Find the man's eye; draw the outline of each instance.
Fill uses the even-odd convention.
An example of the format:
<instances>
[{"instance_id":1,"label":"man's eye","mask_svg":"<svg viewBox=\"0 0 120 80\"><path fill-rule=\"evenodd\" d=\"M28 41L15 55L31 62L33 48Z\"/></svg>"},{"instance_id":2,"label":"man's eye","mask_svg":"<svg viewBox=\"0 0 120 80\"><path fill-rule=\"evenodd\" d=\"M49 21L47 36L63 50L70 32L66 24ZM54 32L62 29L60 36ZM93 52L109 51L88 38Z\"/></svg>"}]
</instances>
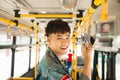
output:
<instances>
[{"instance_id":1,"label":"man's eye","mask_svg":"<svg viewBox=\"0 0 120 80\"><path fill-rule=\"evenodd\" d=\"M65 38L68 39L70 39L70 37Z\"/></svg>"},{"instance_id":2,"label":"man's eye","mask_svg":"<svg viewBox=\"0 0 120 80\"><path fill-rule=\"evenodd\" d=\"M61 40L62 38L57 37L59 38L56 39Z\"/></svg>"}]
</instances>

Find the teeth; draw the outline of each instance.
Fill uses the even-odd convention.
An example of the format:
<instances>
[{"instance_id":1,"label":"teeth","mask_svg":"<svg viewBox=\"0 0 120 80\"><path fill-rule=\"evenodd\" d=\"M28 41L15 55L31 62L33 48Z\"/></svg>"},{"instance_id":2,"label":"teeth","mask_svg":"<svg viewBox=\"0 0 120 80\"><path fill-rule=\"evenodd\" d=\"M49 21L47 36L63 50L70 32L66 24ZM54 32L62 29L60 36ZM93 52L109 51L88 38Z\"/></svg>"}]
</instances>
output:
<instances>
[{"instance_id":1,"label":"teeth","mask_svg":"<svg viewBox=\"0 0 120 80\"><path fill-rule=\"evenodd\" d=\"M67 47L63 47L60 49L67 49Z\"/></svg>"},{"instance_id":2,"label":"teeth","mask_svg":"<svg viewBox=\"0 0 120 80\"><path fill-rule=\"evenodd\" d=\"M68 48L66 47L61 47L64 48Z\"/></svg>"}]
</instances>

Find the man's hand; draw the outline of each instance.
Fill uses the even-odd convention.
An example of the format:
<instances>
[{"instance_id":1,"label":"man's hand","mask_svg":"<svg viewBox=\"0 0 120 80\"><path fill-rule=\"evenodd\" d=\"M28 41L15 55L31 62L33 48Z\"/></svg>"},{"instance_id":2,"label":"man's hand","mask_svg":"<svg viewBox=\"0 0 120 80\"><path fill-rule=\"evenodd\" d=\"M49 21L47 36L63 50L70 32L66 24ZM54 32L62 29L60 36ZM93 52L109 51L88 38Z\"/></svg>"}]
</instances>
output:
<instances>
[{"instance_id":1,"label":"man's hand","mask_svg":"<svg viewBox=\"0 0 120 80\"><path fill-rule=\"evenodd\" d=\"M93 50L93 45L90 43L83 43L82 46L82 53L84 57L85 60L91 59L91 57Z\"/></svg>"}]
</instances>

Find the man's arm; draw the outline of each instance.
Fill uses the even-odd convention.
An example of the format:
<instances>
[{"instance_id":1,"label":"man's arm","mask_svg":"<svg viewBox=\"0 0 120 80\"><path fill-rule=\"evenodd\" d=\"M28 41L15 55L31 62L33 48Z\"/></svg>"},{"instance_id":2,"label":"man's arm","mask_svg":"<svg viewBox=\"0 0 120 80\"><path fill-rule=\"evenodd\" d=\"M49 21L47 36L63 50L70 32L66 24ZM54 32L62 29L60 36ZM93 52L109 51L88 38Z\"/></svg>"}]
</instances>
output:
<instances>
[{"instance_id":1,"label":"man's arm","mask_svg":"<svg viewBox=\"0 0 120 80\"><path fill-rule=\"evenodd\" d=\"M86 75L90 80L91 78L91 67L92 57L93 49L93 45L90 43L85 44L87 43L83 44L82 45L82 53L84 57L85 62L84 66L83 75Z\"/></svg>"}]
</instances>

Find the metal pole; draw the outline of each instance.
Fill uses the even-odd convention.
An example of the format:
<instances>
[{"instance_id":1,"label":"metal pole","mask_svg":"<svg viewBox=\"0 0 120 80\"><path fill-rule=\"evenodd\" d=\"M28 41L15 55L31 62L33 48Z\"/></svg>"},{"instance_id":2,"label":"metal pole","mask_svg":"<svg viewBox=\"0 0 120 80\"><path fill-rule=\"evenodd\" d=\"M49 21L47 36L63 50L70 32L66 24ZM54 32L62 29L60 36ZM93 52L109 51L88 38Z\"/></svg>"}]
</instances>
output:
<instances>
[{"instance_id":1,"label":"metal pole","mask_svg":"<svg viewBox=\"0 0 120 80\"><path fill-rule=\"evenodd\" d=\"M103 51L102 54L102 80L104 80L105 79L104 74L105 76L104 72L105 74L105 66L104 68L105 64L104 65L105 61L105 55Z\"/></svg>"}]
</instances>

